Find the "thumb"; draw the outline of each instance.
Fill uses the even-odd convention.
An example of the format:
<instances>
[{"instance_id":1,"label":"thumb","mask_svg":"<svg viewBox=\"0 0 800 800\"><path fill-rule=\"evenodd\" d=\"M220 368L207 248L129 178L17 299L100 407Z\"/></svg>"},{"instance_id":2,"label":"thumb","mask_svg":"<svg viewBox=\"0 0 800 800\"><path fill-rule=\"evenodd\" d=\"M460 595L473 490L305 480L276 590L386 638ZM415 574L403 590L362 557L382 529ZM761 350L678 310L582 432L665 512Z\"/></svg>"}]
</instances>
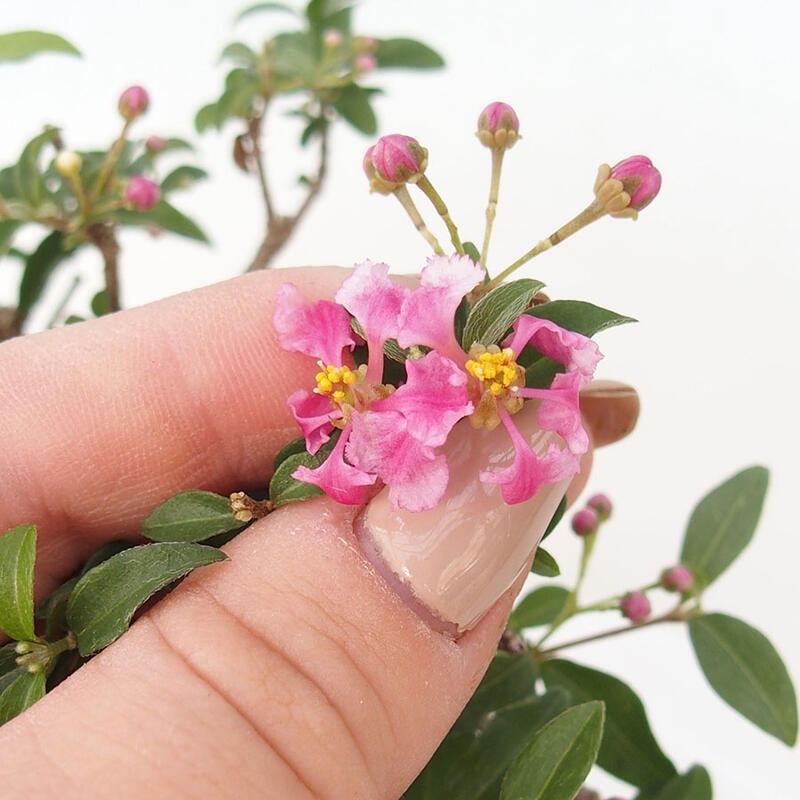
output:
<instances>
[{"instance_id":1,"label":"thumb","mask_svg":"<svg viewBox=\"0 0 800 800\"><path fill-rule=\"evenodd\" d=\"M564 485L544 487L530 502L505 506L498 487L478 482L478 465L513 452L501 428L491 432L463 429L450 454L451 474L448 495L436 509L416 514L393 511L381 493L364 510L339 505L324 497L286 507L253 525L226 547L231 560L196 572L131 627L130 631L32 708L0 730L0 780L11 797L35 790L38 796L139 798L154 797L397 798L423 767L467 701L493 656L515 593L528 570L532 553L564 491ZM516 418L533 431L536 417L523 410ZM546 446L545 435L534 435L534 446Z\"/></svg>"}]
</instances>

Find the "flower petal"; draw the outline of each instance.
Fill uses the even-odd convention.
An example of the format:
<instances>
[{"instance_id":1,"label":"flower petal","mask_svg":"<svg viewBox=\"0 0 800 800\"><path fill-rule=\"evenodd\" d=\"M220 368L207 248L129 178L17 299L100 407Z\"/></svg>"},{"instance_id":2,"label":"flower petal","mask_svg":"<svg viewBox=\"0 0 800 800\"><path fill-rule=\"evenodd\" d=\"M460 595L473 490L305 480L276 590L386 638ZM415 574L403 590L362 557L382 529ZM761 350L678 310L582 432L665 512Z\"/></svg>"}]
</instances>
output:
<instances>
[{"instance_id":1,"label":"flower petal","mask_svg":"<svg viewBox=\"0 0 800 800\"><path fill-rule=\"evenodd\" d=\"M397 337L399 346L423 345L431 347L454 360L458 360L463 357L463 352L456 341L454 331L454 317L463 297L483 279L483 270L468 257L455 255L449 257L439 256L430 258L421 273L420 286L411 292L403 305L400 317L400 330Z\"/></svg>"},{"instance_id":2,"label":"flower petal","mask_svg":"<svg viewBox=\"0 0 800 800\"><path fill-rule=\"evenodd\" d=\"M359 342L359 338L352 329L350 316L345 308L332 301L324 300L309 304L305 302L300 292L294 284L286 283L280 287L276 296L273 323L279 335L278 340L284 350L304 353L324 362L338 366L342 364L342 352L345 347L353 348Z\"/></svg>"},{"instance_id":3,"label":"flower petal","mask_svg":"<svg viewBox=\"0 0 800 800\"><path fill-rule=\"evenodd\" d=\"M333 407L329 399L313 392L304 389L300 389L290 395L287 402L305 437L306 447L309 453L314 454L322 444L328 441L333 428L330 420L341 418L342 414L341 410Z\"/></svg>"},{"instance_id":4,"label":"flower petal","mask_svg":"<svg viewBox=\"0 0 800 800\"><path fill-rule=\"evenodd\" d=\"M298 467L292 474L295 479L318 486L329 496L336 501L344 504L357 505L364 503L366 499L365 487L374 484L376 475L370 475L344 461L344 453L350 431L347 426L343 431L327 459L318 467L313 469L303 466Z\"/></svg>"}]
</instances>

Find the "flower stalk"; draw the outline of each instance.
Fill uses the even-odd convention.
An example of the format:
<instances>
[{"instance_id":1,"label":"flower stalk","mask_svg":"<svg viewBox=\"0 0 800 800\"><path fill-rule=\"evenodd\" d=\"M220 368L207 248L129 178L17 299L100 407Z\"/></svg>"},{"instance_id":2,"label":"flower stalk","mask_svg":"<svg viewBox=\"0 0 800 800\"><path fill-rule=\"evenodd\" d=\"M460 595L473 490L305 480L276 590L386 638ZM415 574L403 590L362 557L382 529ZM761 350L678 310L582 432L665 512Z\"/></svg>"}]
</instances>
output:
<instances>
[{"instance_id":1,"label":"flower stalk","mask_svg":"<svg viewBox=\"0 0 800 800\"><path fill-rule=\"evenodd\" d=\"M435 209L444 222L448 230L452 244L459 255L464 255L464 248L459 236L457 228L444 201L435 189L427 177L423 174L416 182L416 184L432 203Z\"/></svg>"}]
</instances>

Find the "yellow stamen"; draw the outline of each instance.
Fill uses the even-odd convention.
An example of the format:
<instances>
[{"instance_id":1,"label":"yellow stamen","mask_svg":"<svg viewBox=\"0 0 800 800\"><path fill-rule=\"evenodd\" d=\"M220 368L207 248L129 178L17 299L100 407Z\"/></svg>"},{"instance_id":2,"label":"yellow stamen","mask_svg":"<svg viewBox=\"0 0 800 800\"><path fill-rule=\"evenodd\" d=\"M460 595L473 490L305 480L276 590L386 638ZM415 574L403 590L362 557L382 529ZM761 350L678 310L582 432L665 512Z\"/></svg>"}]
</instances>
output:
<instances>
[{"instance_id":1,"label":"yellow stamen","mask_svg":"<svg viewBox=\"0 0 800 800\"><path fill-rule=\"evenodd\" d=\"M350 394L349 387L356 383L362 375L360 371L355 371L346 366L325 365L322 361L318 363L322 370L315 375L316 385L314 392L330 397L333 402L339 405L347 400Z\"/></svg>"},{"instance_id":2,"label":"yellow stamen","mask_svg":"<svg viewBox=\"0 0 800 800\"><path fill-rule=\"evenodd\" d=\"M481 393L476 403L476 408L470 419L474 427L486 427L491 430L499 424L500 420L497 410L497 403L501 403L509 413L515 413L522 407L523 399L516 390L525 383L525 370L514 361L514 352L509 348L501 349L495 345L487 347L477 344L470 349L470 358L465 365L466 371L481 382Z\"/></svg>"}]
</instances>

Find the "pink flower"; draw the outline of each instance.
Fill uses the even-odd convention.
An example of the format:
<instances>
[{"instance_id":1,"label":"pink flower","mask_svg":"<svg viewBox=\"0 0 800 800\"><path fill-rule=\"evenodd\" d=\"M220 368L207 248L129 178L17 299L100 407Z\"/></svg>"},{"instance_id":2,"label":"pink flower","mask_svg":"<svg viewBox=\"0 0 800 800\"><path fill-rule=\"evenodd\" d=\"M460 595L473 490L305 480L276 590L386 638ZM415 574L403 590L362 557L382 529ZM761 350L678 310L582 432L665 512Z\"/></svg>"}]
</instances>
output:
<instances>
[{"instance_id":1,"label":"pink flower","mask_svg":"<svg viewBox=\"0 0 800 800\"><path fill-rule=\"evenodd\" d=\"M492 148L502 148L507 149L513 146L519 137L519 119L513 108L506 103L497 101L486 106L479 116L477 135L483 145Z\"/></svg>"},{"instance_id":2,"label":"pink flower","mask_svg":"<svg viewBox=\"0 0 800 800\"><path fill-rule=\"evenodd\" d=\"M663 572L660 579L661 586L669 591L684 593L689 591L694 586L695 580L694 574L688 567L679 564L668 569Z\"/></svg>"},{"instance_id":3,"label":"pink flower","mask_svg":"<svg viewBox=\"0 0 800 800\"><path fill-rule=\"evenodd\" d=\"M370 182L370 189L388 195L404 183L417 181L423 174L427 166L427 149L421 146L417 140L409 136L398 134L390 134L382 137L366 151L363 163L364 170Z\"/></svg>"},{"instance_id":4,"label":"pink flower","mask_svg":"<svg viewBox=\"0 0 800 800\"><path fill-rule=\"evenodd\" d=\"M649 600L643 592L639 591L634 591L623 596L620 602L620 608L624 616L632 622L639 622L647 618L651 612L651 605Z\"/></svg>"},{"instance_id":5,"label":"pink flower","mask_svg":"<svg viewBox=\"0 0 800 800\"><path fill-rule=\"evenodd\" d=\"M130 121L134 119L146 111L149 105L149 96L147 91L142 86L134 85L125 89L121 94L118 101L118 109L123 118Z\"/></svg>"},{"instance_id":6,"label":"pink flower","mask_svg":"<svg viewBox=\"0 0 800 800\"><path fill-rule=\"evenodd\" d=\"M661 186L661 174L655 167L650 159L643 155L635 155L621 161L611 168L610 178L622 181L624 191L630 195L630 202L629 207L637 211L647 206L657 195Z\"/></svg>"},{"instance_id":7,"label":"pink flower","mask_svg":"<svg viewBox=\"0 0 800 800\"><path fill-rule=\"evenodd\" d=\"M133 206L140 211L146 211L153 207L160 199L160 187L152 180L143 176L134 176L129 180L124 197L126 203Z\"/></svg>"}]
</instances>

